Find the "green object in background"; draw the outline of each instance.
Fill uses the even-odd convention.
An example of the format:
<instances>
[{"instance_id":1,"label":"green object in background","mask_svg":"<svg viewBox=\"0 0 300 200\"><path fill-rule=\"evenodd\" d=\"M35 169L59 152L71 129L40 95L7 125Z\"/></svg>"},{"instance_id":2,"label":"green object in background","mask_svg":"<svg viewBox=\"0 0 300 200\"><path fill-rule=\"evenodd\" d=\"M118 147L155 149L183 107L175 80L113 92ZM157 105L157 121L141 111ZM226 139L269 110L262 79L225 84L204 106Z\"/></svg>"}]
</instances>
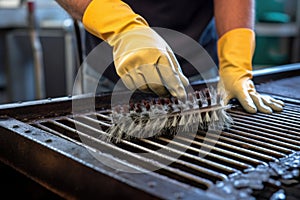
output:
<instances>
[{"instance_id":1,"label":"green object in background","mask_svg":"<svg viewBox=\"0 0 300 200\"><path fill-rule=\"evenodd\" d=\"M253 59L253 64L256 65L278 65L285 64L288 62L289 58L288 50L286 46L288 42L286 38L282 39L283 38L271 37L267 37L257 36L256 39L256 47Z\"/></svg>"},{"instance_id":2,"label":"green object in background","mask_svg":"<svg viewBox=\"0 0 300 200\"><path fill-rule=\"evenodd\" d=\"M286 13L285 8L286 0L256 0L256 21L261 22L277 22L286 23L290 21L290 16L287 14Z\"/></svg>"},{"instance_id":3,"label":"green object in background","mask_svg":"<svg viewBox=\"0 0 300 200\"><path fill-rule=\"evenodd\" d=\"M261 22L276 23L287 23L291 21L290 18L291 17L287 14L278 12L267 12L262 14L261 13L260 20Z\"/></svg>"},{"instance_id":4,"label":"green object in background","mask_svg":"<svg viewBox=\"0 0 300 200\"><path fill-rule=\"evenodd\" d=\"M276 65L285 64L289 61L288 46L288 39L286 38L267 36L262 36L256 35L256 46L255 53L253 59L253 65ZM256 22L271 23L287 23L291 21L291 17L285 13L285 6L286 0L256 0Z\"/></svg>"}]
</instances>

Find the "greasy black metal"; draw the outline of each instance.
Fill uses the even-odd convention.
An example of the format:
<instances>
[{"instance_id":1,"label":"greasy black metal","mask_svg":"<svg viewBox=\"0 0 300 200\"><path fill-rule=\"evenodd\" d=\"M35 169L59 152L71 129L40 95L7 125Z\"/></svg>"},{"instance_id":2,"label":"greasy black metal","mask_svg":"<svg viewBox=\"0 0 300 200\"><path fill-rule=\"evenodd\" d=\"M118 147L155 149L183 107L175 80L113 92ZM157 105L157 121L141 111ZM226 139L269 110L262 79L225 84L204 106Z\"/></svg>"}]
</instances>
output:
<instances>
[{"instance_id":1,"label":"greasy black metal","mask_svg":"<svg viewBox=\"0 0 300 200\"><path fill-rule=\"evenodd\" d=\"M110 109L110 95L68 97L4 105L0 105L0 160L56 193L65 198L87 198L91 197L108 198L139 198L150 199L154 198L171 199L214 199L218 197L232 199L251 197L254 190L261 190L265 184L275 185L274 197L284 195L281 185L296 177L298 168L288 168L286 164L298 159L300 147L298 135L300 128L299 116L300 110L300 100L281 97L279 93L272 96L284 101L287 105L284 112L267 115L260 113L253 115L244 112L242 108L236 105L230 111L236 122L231 129L223 131L212 153L202 160L188 152L198 152L201 146L210 144L203 144L204 137L210 135L210 142L216 137L213 133L200 133L192 144L183 155L184 159L173 163L175 170L178 165L185 165L184 170L191 166L195 176L212 175L207 177L207 183L209 187L205 189L189 184L189 180L184 180L177 174L169 171L165 174L155 173L127 173L110 168L98 161L89 153L88 149L97 150L103 159L109 159L117 165L123 165L127 167L134 167L142 172L144 167L124 163L117 157L106 155L104 150L110 146L99 146L100 143L91 143L90 147L84 146L77 135L68 136L64 131L60 133L48 131L38 127L46 123L56 122L62 120L72 122L72 101L79 101L82 111L82 115L86 116L89 111L85 106L85 102L89 102L89 98L95 98L96 111L106 111ZM162 148L169 138L159 138L155 141L147 140L141 140L142 144ZM136 146L143 148L139 143L125 141L116 155L121 155L127 148ZM180 138L182 143L173 143L179 150L189 138ZM137 162L130 153L127 160ZM137 97L143 99L145 95L137 93ZM295 73L295 68L291 67L289 73ZM280 169L288 169L283 173L279 174ZM174 180L169 174L180 177ZM147 167L147 162L140 164ZM120 98L124 95L120 93ZM172 149L176 153L177 149ZM118 151L117 147L114 151Z\"/></svg>"},{"instance_id":2,"label":"greasy black metal","mask_svg":"<svg viewBox=\"0 0 300 200\"><path fill-rule=\"evenodd\" d=\"M85 95L71 96L59 98L50 98L42 100L4 104L0 105L0 116L4 116L6 115L13 116L13 118L19 119L22 121L39 120L39 119L55 117L60 116L64 116L72 113L72 101L76 101L80 103L73 103L82 109L82 112L89 112L86 109L86 102L90 102L91 97L95 102L95 110L106 110L111 108L111 93L105 93L101 94L95 96L91 95ZM150 95L139 92L135 92L132 96L132 98L139 99L144 99L147 97L149 98ZM117 94L115 94L115 98L122 100L124 95L128 95L128 91L124 91ZM77 113L81 110L77 109Z\"/></svg>"},{"instance_id":3,"label":"greasy black metal","mask_svg":"<svg viewBox=\"0 0 300 200\"><path fill-rule=\"evenodd\" d=\"M0 160L10 166L34 180L50 190L67 199L91 199L96 197L105 199L124 198L133 199L137 198L142 199L153 199L157 198L168 199L166 198L177 199L185 198L192 199L217 199L217 197L196 188L191 187L161 176L159 176L154 173L150 173L146 175L142 173L127 173L110 168L104 165L92 156L84 147L58 137L14 119L6 117L1 117L0 122ZM106 155L99 153L105 159L112 159ZM112 162L116 162L113 158Z\"/></svg>"},{"instance_id":4,"label":"greasy black metal","mask_svg":"<svg viewBox=\"0 0 300 200\"><path fill-rule=\"evenodd\" d=\"M242 179L247 182L243 182L243 190L237 190L233 188L231 192L225 191L227 197L251 197L250 190L252 186L259 190L260 185L253 186L253 182L249 181L254 174L261 173L262 169L269 171L271 163L277 163L278 161L266 158L269 162L269 166L263 165L259 165L252 169L251 173L245 173L241 171L235 173L231 172L233 178L219 182L215 186L209 187L207 191L178 182L155 173L151 174L128 174L113 170L100 163L89 154L86 148L78 143L69 141L32 126L30 124L38 123L54 119L63 119L69 115L68 111L70 110L71 98L66 98L62 99L57 99L25 103L21 106L8 105L2 106L0 121L0 156L2 161L18 170L47 188L64 197L69 198L91 197L96 195L110 198L119 195L123 197L139 196L143 198L151 198L155 197L164 198L168 198L175 194L181 198L199 198L216 199L211 195L220 195L224 197L223 191L232 186L220 188L219 186L223 184L235 184ZM290 146L293 144L287 144L275 146L278 150L277 154L273 153L269 155L281 158L294 152L290 148L299 148L295 139L295 146ZM245 113L239 106L234 106L231 112L234 116L237 114L236 120L240 121L247 117L260 120L266 117L263 115L252 115ZM280 98L285 101L289 109L293 109L300 111L300 101ZM229 130L223 132L221 136L226 137L235 135ZM117 194L106 188L118 188ZM270 117L271 121L268 123L273 123L272 120L277 120L276 115ZM11 118L14 114L19 120ZM48 109L55 114L49 114ZM253 162L254 166L260 162ZM245 167L246 171L251 168ZM285 112L281 113L284 117ZM267 143L263 145L272 145ZM261 177L270 177L266 175ZM248 191L244 189L248 187ZM232 131L235 131L234 126Z\"/></svg>"},{"instance_id":5,"label":"greasy black metal","mask_svg":"<svg viewBox=\"0 0 300 200\"><path fill-rule=\"evenodd\" d=\"M291 77L300 75L300 63L292 63L294 64L289 64L278 66L262 68L263 69L257 69L253 71L253 81L257 84L263 83L267 81L274 80L276 80Z\"/></svg>"},{"instance_id":6,"label":"greasy black metal","mask_svg":"<svg viewBox=\"0 0 300 200\"><path fill-rule=\"evenodd\" d=\"M267 183L268 184L275 188L275 192L271 195L270 199L273 200L287 199L282 197L283 195L286 196L284 189L281 189L282 184L289 185L299 183L300 163L300 152L295 152L285 157L281 158L277 161L268 163L268 166L260 165L253 169L247 171L243 173L235 174L225 181L221 181L209 188L207 192L218 194L225 199L230 199L234 196L236 199L243 200L247 200L256 199L253 195L253 190L258 190L262 191ZM300 198L300 194L293 194L295 198Z\"/></svg>"},{"instance_id":7,"label":"greasy black metal","mask_svg":"<svg viewBox=\"0 0 300 200\"><path fill-rule=\"evenodd\" d=\"M54 98L55 99L50 98L42 100L31 101L27 102L20 102L0 105L0 116L4 116L7 115L12 116L16 119L21 119L19 120L25 121L36 120L44 118L48 118L70 114L72 111L72 100L75 101L80 98L80 103L84 105L85 99L94 98L86 95L76 97L68 96L70 97ZM107 109L109 107L105 107L105 104L110 100L108 95L100 98L96 98L96 104L103 106Z\"/></svg>"}]
</instances>

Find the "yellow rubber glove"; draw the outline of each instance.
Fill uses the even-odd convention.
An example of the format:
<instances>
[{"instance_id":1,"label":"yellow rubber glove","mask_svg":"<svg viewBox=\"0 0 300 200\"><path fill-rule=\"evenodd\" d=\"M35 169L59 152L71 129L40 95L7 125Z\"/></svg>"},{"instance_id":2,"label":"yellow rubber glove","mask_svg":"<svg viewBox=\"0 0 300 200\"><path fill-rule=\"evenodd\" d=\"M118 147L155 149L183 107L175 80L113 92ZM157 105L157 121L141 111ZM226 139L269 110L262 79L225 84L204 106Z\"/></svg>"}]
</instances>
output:
<instances>
[{"instance_id":1,"label":"yellow rubber glove","mask_svg":"<svg viewBox=\"0 0 300 200\"><path fill-rule=\"evenodd\" d=\"M251 29L243 28L237 28L239 29L234 29L224 34L218 41L219 72L220 78L219 87L224 90L226 96L224 100L224 104L228 104L229 100L233 98L237 98L245 110L250 113L256 113L258 109L258 111L265 113L271 113L274 111L282 111L284 104L282 101L278 100L266 95L261 95L257 93L254 84L251 79L252 79L252 59L255 47L255 33Z\"/></svg>"},{"instance_id":2,"label":"yellow rubber glove","mask_svg":"<svg viewBox=\"0 0 300 200\"><path fill-rule=\"evenodd\" d=\"M145 20L140 16L133 12L129 6L120 0L93 0L88 6L83 17L83 23L86 29L93 34L101 38L110 44L113 48L114 63L116 68L117 73L128 88L132 90L139 89L146 92L152 91L161 96L170 94L185 102L186 98L186 92L185 88L189 85L188 79L184 76L178 63L171 49L163 39L154 31L150 28Z\"/></svg>"}]
</instances>

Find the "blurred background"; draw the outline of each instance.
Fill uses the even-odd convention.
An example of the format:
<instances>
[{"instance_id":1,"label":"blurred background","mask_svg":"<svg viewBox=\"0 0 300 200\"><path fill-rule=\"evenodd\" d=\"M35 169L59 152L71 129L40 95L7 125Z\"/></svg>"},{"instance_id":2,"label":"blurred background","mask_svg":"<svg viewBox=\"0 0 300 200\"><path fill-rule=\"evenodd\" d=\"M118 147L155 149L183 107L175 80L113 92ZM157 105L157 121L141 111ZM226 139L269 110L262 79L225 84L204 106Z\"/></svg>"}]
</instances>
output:
<instances>
[{"instance_id":1,"label":"blurred background","mask_svg":"<svg viewBox=\"0 0 300 200\"><path fill-rule=\"evenodd\" d=\"M26 101L41 98L64 96L72 93L73 82L77 66L77 62L73 20L69 16L55 1L43 0L34 1L33 10L29 11L27 1L17 0L0 0L0 97L0 103L11 102ZM38 74L36 65L45 70ZM44 84L42 88L36 88L36 83ZM36 94L42 90L42 94Z\"/></svg>"},{"instance_id":2,"label":"blurred background","mask_svg":"<svg viewBox=\"0 0 300 200\"><path fill-rule=\"evenodd\" d=\"M52 98L70 95L72 93L73 83L78 67L78 59L74 23L67 13L54 1L44 0L35 1L35 9L28 11L27 4L29 2L22 0L0 0L0 104L13 102L33 100L39 98ZM254 66L254 70L268 67L300 62L300 0L256 0L256 49L253 61ZM36 85L44 86L37 89Z\"/></svg>"},{"instance_id":3,"label":"blurred background","mask_svg":"<svg viewBox=\"0 0 300 200\"><path fill-rule=\"evenodd\" d=\"M281 65L290 63L299 62L300 53L299 50L300 42L299 38L300 34L300 0L256 0L256 48L253 63L255 68L265 67L275 65Z\"/></svg>"}]
</instances>

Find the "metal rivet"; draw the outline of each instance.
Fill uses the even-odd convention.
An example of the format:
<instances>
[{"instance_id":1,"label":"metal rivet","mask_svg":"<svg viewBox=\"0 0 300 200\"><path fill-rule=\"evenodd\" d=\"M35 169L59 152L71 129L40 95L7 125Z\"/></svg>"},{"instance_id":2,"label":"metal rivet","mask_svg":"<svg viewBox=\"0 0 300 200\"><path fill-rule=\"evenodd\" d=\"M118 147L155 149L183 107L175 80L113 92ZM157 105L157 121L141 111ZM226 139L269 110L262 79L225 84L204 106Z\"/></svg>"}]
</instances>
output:
<instances>
[{"instance_id":1,"label":"metal rivet","mask_svg":"<svg viewBox=\"0 0 300 200\"><path fill-rule=\"evenodd\" d=\"M152 181L150 181L149 183L148 181L148 185L150 188L154 188L156 186L156 182Z\"/></svg>"},{"instance_id":2,"label":"metal rivet","mask_svg":"<svg viewBox=\"0 0 300 200\"><path fill-rule=\"evenodd\" d=\"M19 126L17 125L13 125L12 128L19 128Z\"/></svg>"},{"instance_id":3,"label":"metal rivet","mask_svg":"<svg viewBox=\"0 0 300 200\"><path fill-rule=\"evenodd\" d=\"M31 130L26 130L23 132L27 133L31 133Z\"/></svg>"},{"instance_id":4,"label":"metal rivet","mask_svg":"<svg viewBox=\"0 0 300 200\"><path fill-rule=\"evenodd\" d=\"M51 143L53 141L50 139L45 140L46 143Z\"/></svg>"}]
</instances>

